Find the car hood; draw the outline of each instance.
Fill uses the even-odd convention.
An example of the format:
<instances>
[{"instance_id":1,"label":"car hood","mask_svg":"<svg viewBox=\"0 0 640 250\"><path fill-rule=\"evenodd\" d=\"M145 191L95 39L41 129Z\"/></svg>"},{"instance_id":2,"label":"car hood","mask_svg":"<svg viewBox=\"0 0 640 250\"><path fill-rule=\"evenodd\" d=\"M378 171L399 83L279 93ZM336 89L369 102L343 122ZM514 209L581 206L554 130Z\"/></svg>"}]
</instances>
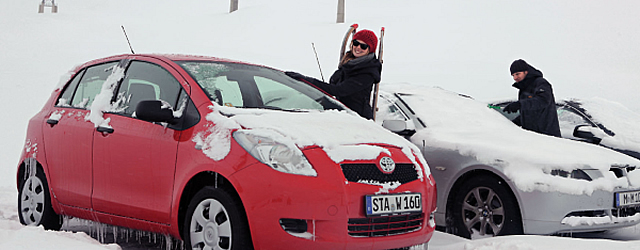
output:
<instances>
[{"instance_id":1,"label":"car hood","mask_svg":"<svg viewBox=\"0 0 640 250\"><path fill-rule=\"evenodd\" d=\"M502 168L504 173L523 191L539 190L544 191L557 191L575 194L589 194L595 190L601 189L611 191L618 187L640 187L640 171L629 172L628 178L617 178L609 171L612 165L640 167L640 161L628 156L596 145L543 135L522 129L497 112L487 108L487 104L439 88L400 84L384 86L383 90L390 90L396 93L406 93L412 95L401 97L426 125L427 129L420 129L410 138L415 144L456 151L463 155L473 156L480 162ZM598 169L604 177L589 182L582 180L575 180L547 174L556 169L570 171L577 169Z\"/></svg>"},{"instance_id":2,"label":"car hood","mask_svg":"<svg viewBox=\"0 0 640 250\"><path fill-rule=\"evenodd\" d=\"M388 131L372 121L364 119L350 112L333 110L323 111L312 110L295 112L260 109L244 109L212 105L206 119L217 126L211 126L205 131L201 131L194 137L194 141L202 147L205 154L215 160L221 160L228 154L232 138L231 133L236 130L244 130L257 135L266 136L284 144L293 145L301 149L312 146L321 147L334 162L339 163L345 160L368 160L375 159L382 153L390 154L385 145L393 146L401 149L408 159L412 160L418 171L426 177L430 174L427 164L417 147L403 138ZM421 166L426 166L421 171Z\"/></svg>"}]
</instances>

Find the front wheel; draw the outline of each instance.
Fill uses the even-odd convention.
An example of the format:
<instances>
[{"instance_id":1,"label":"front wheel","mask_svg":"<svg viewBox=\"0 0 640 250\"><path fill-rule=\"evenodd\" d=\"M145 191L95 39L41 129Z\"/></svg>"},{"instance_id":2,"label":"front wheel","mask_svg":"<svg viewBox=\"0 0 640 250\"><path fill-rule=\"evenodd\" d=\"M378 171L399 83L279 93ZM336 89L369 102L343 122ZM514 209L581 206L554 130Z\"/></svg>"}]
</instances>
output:
<instances>
[{"instance_id":1,"label":"front wheel","mask_svg":"<svg viewBox=\"0 0 640 250\"><path fill-rule=\"evenodd\" d=\"M458 193L456 193L451 213L451 217L453 225L453 233L466 238L471 238L504 235L523 234L522 221L517 201L511 192L506 186L503 181L492 176L484 175L473 177L466 181L460 188Z\"/></svg>"},{"instance_id":2,"label":"front wheel","mask_svg":"<svg viewBox=\"0 0 640 250\"><path fill-rule=\"evenodd\" d=\"M18 198L18 212L21 224L37 226L41 225L48 230L58 230L62 227L63 221L62 217L53 210L47 181L43 172L38 168L35 175L31 175L21 180Z\"/></svg>"},{"instance_id":3,"label":"front wheel","mask_svg":"<svg viewBox=\"0 0 640 250\"><path fill-rule=\"evenodd\" d=\"M241 206L226 192L220 189L209 187L205 187L196 194L191 201L188 208L184 228L184 238L187 249L202 249L229 250L252 249L251 237L246 217Z\"/></svg>"}]
</instances>

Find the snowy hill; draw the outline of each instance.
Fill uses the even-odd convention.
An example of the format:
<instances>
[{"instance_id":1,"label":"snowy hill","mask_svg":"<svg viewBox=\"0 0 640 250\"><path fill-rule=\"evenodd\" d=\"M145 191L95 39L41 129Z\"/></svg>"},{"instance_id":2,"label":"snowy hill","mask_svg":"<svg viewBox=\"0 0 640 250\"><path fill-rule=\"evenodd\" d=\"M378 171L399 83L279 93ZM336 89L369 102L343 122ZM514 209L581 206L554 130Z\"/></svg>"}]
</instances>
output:
<instances>
[{"instance_id":1,"label":"snowy hill","mask_svg":"<svg viewBox=\"0 0 640 250\"><path fill-rule=\"evenodd\" d=\"M350 24L357 23L363 28L379 32L380 27L386 27L382 84L404 82L434 86L466 94L485 101L516 97L508 69L514 59L522 58L541 70L552 84L558 98L569 97L588 98L596 96L619 102L639 113L640 105L636 100L640 89L640 50L635 47L640 43L639 20L636 13L640 8L640 1L572 1L568 0L512 1L488 0L483 1L359 0L346 0L346 23L335 24L337 0L239 0L239 11L228 13L229 1L186 0L182 1L139 0L135 1L115 0L104 1L58 0L58 13L37 13L38 0L2 1L0 12L0 98L8 106L2 113L5 120L0 126L4 133L0 151L0 249L30 249L35 245L19 244L44 238L65 249L77 246L67 240L86 241L81 237L53 234L19 226L14 206L16 164L22 147L28 119L40 109L62 76L74 66L95 58L130 52L121 27L125 27L134 50L139 53L177 53L207 55L241 60L299 72L310 76L321 77L312 47L312 42L317 50L321 70L326 78L337 66L340 40ZM436 234L430 249L562 249L568 246L589 249L630 247L632 242L593 241L531 236L509 237L470 242L444 234ZM638 227L606 236L629 239L628 235L638 235Z\"/></svg>"}]
</instances>

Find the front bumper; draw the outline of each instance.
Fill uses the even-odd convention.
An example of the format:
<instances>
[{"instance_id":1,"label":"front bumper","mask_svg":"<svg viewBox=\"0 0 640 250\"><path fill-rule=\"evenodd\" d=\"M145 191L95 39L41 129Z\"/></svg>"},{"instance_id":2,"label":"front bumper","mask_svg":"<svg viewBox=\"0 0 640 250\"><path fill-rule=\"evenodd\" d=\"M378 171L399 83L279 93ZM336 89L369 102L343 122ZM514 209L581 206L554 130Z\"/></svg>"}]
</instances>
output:
<instances>
[{"instance_id":1,"label":"front bumper","mask_svg":"<svg viewBox=\"0 0 640 250\"><path fill-rule=\"evenodd\" d=\"M590 195L573 195L554 192L545 192L536 191L532 192L520 192L520 198L524 230L525 234L548 234L578 232L600 231L632 226L640 223L640 208L633 207L621 209L614 207L614 192L600 191L595 191ZM615 190L619 192L628 190Z\"/></svg>"},{"instance_id":2,"label":"front bumper","mask_svg":"<svg viewBox=\"0 0 640 250\"><path fill-rule=\"evenodd\" d=\"M389 193L422 193L423 210L420 218L413 214L409 216L387 216L392 220L407 220L409 229L401 232L394 228L367 236L362 233L363 224L375 224L388 218L379 217L373 220L367 219L365 212L364 196L381 192L381 186L346 181L339 165L332 161L320 149L304 152L318 171L318 177L312 177L281 173L261 164L255 164L240 171L232 176L231 180L237 188L247 213L255 249L391 249L423 244L429 241L433 233L435 224L430 219L432 195L436 195L435 190L426 177L399 186ZM292 219L298 221L307 221L307 232L287 233L280 224L282 219ZM382 226L394 224L393 222L382 222ZM415 222L421 224L416 227Z\"/></svg>"}]
</instances>

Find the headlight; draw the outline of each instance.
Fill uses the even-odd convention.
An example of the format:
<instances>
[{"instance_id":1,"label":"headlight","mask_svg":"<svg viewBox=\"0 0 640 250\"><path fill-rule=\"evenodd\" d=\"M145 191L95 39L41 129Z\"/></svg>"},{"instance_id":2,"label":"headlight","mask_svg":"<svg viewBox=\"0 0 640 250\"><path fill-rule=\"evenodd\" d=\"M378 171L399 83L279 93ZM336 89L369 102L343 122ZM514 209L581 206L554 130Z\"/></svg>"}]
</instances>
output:
<instances>
[{"instance_id":1,"label":"headlight","mask_svg":"<svg viewBox=\"0 0 640 250\"><path fill-rule=\"evenodd\" d=\"M234 139L250 154L256 159L272 168L281 172L309 176L317 176L317 172L313 168L299 149L294 145L289 145L279 142L267 137L251 134L245 131L237 131L233 133Z\"/></svg>"}]
</instances>

